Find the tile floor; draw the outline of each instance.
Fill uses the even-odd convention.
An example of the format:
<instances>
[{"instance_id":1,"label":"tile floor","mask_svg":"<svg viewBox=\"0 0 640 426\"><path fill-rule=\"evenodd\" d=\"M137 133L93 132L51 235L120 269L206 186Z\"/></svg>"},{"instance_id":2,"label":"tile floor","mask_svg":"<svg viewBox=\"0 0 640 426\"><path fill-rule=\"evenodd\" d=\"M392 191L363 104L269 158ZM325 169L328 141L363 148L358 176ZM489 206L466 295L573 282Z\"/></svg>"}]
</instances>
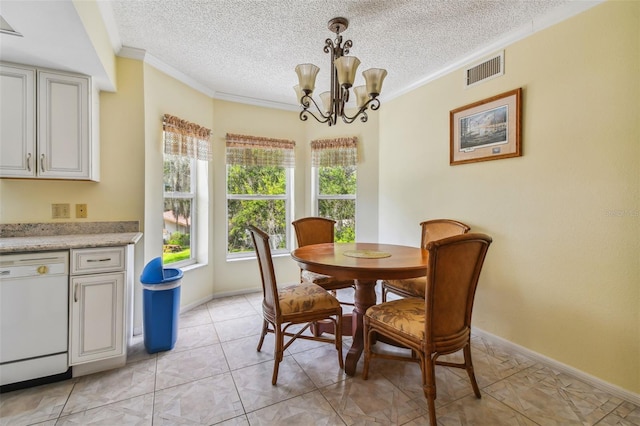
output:
<instances>
[{"instance_id":1,"label":"tile floor","mask_svg":"<svg viewBox=\"0 0 640 426\"><path fill-rule=\"evenodd\" d=\"M356 377L348 377L339 369L335 350L329 345L300 340L291 346L281 365L277 386L271 386L273 340L267 340L260 354L255 349L261 324L261 294L250 294L211 301L181 315L177 345L172 351L150 355L146 353L141 337L134 338L126 367L56 383L7 393L0 395L0 425L297 425L429 425L418 365L376 359L372 362L369 380L361 379L362 360ZM477 377L483 397L476 400L464 371L437 367L437 408L438 424L446 425L640 425L640 407L620 399L506 348L484 337L472 336L472 348ZM351 344L347 338L345 349Z\"/></svg>"}]
</instances>

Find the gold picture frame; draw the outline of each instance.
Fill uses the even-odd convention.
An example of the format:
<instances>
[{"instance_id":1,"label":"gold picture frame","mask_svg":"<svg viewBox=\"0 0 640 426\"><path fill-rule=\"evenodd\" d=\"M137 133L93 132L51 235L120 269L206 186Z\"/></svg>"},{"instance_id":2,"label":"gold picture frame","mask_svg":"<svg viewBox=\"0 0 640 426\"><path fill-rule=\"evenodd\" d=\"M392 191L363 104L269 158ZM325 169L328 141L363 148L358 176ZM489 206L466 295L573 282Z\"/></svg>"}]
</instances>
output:
<instances>
[{"instance_id":1,"label":"gold picture frame","mask_svg":"<svg viewBox=\"0 0 640 426\"><path fill-rule=\"evenodd\" d=\"M521 103L522 89L518 88L450 111L450 165L455 165L476 162L521 156Z\"/></svg>"}]
</instances>

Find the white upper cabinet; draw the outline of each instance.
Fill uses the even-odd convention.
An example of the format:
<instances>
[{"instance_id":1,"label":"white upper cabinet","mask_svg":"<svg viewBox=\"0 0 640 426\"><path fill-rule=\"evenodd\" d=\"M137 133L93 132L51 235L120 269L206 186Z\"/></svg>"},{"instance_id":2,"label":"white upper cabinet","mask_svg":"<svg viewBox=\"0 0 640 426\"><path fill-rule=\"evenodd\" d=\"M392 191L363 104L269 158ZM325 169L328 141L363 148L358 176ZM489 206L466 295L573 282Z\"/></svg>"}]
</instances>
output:
<instances>
[{"instance_id":1,"label":"white upper cabinet","mask_svg":"<svg viewBox=\"0 0 640 426\"><path fill-rule=\"evenodd\" d=\"M35 165L36 143L36 112L35 108L36 90L35 70L10 66L0 65L0 176L5 177L36 177Z\"/></svg>"},{"instance_id":2,"label":"white upper cabinet","mask_svg":"<svg viewBox=\"0 0 640 426\"><path fill-rule=\"evenodd\" d=\"M92 125L91 81L89 77L48 70L39 70L14 65L2 64L0 70L2 97L0 113L2 129L0 136L0 177L18 177L52 179L91 180L98 180L97 153L97 144L92 135Z\"/></svg>"}]
</instances>

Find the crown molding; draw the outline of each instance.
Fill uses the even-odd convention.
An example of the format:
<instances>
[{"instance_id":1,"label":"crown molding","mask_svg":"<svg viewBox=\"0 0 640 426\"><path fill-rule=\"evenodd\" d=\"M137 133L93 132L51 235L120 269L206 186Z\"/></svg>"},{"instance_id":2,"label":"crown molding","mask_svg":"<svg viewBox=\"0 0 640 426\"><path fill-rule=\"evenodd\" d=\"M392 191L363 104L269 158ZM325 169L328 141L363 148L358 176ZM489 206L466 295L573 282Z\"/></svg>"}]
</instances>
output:
<instances>
[{"instance_id":1,"label":"crown molding","mask_svg":"<svg viewBox=\"0 0 640 426\"><path fill-rule=\"evenodd\" d=\"M213 98L228 101L252 105L257 106L298 112L300 110L297 105L289 104L285 103L247 97L220 92L216 92Z\"/></svg>"},{"instance_id":2,"label":"crown molding","mask_svg":"<svg viewBox=\"0 0 640 426\"><path fill-rule=\"evenodd\" d=\"M143 49L133 48L134 47L123 46L117 54L117 56L126 58L139 60L150 65L168 75L196 90L210 97L215 97L215 91L202 84L173 67L160 60Z\"/></svg>"},{"instance_id":3,"label":"crown molding","mask_svg":"<svg viewBox=\"0 0 640 426\"><path fill-rule=\"evenodd\" d=\"M381 101L388 101L410 92L469 64L477 61L516 42L581 13L607 0L586 0L584 1L573 1L558 8L550 14L534 20L470 54L452 62L435 72L430 74L415 82L408 84L404 89L391 93L386 93L380 96ZM143 61L194 89L206 95L216 99L262 107L293 111L298 111L299 107L295 105L236 95L228 93L218 92L202 84L150 54L144 50L126 46L122 46L117 53L117 56ZM113 41L115 47L120 40Z\"/></svg>"},{"instance_id":4,"label":"crown molding","mask_svg":"<svg viewBox=\"0 0 640 426\"><path fill-rule=\"evenodd\" d=\"M391 100L405 94L446 75L469 64L480 60L487 56L505 48L514 43L545 29L581 13L597 5L602 3L607 0L590 0L586 1L573 1L558 8L551 13L541 18L532 20L529 24L523 26L509 33L490 44L486 45L470 54L452 62L435 72L430 74L419 80L410 84L403 89L390 94L386 94L383 100Z\"/></svg>"}]
</instances>

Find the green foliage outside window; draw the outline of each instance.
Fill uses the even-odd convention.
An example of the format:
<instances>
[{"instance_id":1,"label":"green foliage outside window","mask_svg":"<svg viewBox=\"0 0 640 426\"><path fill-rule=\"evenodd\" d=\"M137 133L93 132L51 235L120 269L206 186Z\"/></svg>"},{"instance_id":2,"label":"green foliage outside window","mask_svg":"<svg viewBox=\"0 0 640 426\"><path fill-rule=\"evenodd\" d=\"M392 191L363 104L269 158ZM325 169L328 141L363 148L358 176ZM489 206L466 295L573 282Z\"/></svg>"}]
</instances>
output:
<instances>
[{"instance_id":1,"label":"green foliage outside window","mask_svg":"<svg viewBox=\"0 0 640 426\"><path fill-rule=\"evenodd\" d=\"M255 251L248 230L248 225L252 224L262 229L271 236L272 249L283 249L287 248L286 235L286 169L282 167L227 165L227 193L229 198L227 203L228 215L228 253L234 253Z\"/></svg>"},{"instance_id":2,"label":"green foliage outside window","mask_svg":"<svg viewBox=\"0 0 640 426\"><path fill-rule=\"evenodd\" d=\"M189 158L175 155L164 155L164 212L165 228L163 238L163 263L167 264L189 259L191 258L191 242L190 238L192 222L191 218L194 195L192 191L192 169L195 161Z\"/></svg>"},{"instance_id":3,"label":"green foliage outside window","mask_svg":"<svg viewBox=\"0 0 640 426\"><path fill-rule=\"evenodd\" d=\"M335 166L333 167L318 167L318 212L319 216L330 218L336 221L335 236L335 242L351 242L355 241L355 214L356 204L355 200L357 177L356 166Z\"/></svg>"},{"instance_id":4,"label":"green foliage outside window","mask_svg":"<svg viewBox=\"0 0 640 426\"><path fill-rule=\"evenodd\" d=\"M357 175L355 166L346 167L340 166L333 167L318 167L319 187L319 193L322 195L343 195L347 194L354 195L356 194L356 179Z\"/></svg>"},{"instance_id":5,"label":"green foliage outside window","mask_svg":"<svg viewBox=\"0 0 640 426\"><path fill-rule=\"evenodd\" d=\"M282 167L227 165L228 253L254 252L254 248L248 230L248 225L252 224L262 229L271 236L272 249L287 249L286 233L287 227L287 169ZM355 242L355 221L356 167L319 167L318 172L320 194L318 196L318 215L336 220L336 242Z\"/></svg>"}]
</instances>

